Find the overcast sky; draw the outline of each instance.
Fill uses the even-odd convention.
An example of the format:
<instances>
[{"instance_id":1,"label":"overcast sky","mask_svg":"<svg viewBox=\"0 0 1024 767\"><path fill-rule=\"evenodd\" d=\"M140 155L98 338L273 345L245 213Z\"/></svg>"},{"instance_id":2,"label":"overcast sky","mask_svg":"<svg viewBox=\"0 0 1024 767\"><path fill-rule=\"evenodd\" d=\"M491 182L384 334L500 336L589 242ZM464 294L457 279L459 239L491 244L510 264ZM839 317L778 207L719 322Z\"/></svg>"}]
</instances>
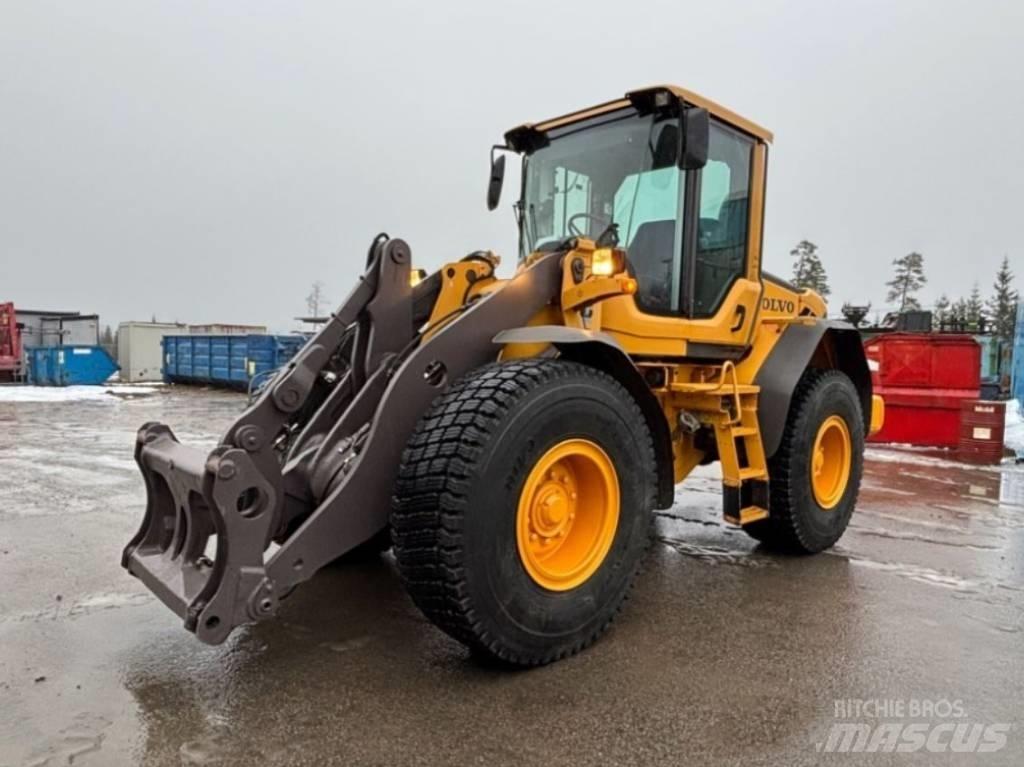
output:
<instances>
[{"instance_id":1,"label":"overcast sky","mask_svg":"<svg viewBox=\"0 0 1024 767\"><path fill-rule=\"evenodd\" d=\"M514 262L515 228L510 205L518 174L510 174L501 210L488 214L484 204L488 149L507 128L621 96L627 89L671 81L708 96L775 131L776 141L770 152L765 267L786 277L791 270L790 248L803 237L819 244L833 289L833 311L845 300L882 307L893 258L915 249L925 254L927 305L941 292L963 295L978 278L986 295L1003 254L1024 279L1024 3L1020 0L673 1L366 2L60 2L0 0L0 298L30 308L99 312L106 324L132 319L258 323L289 331L314 279L338 302L359 273L368 242L380 229L410 241L416 264L431 268L483 247L506 255L505 274Z\"/></svg>"}]
</instances>

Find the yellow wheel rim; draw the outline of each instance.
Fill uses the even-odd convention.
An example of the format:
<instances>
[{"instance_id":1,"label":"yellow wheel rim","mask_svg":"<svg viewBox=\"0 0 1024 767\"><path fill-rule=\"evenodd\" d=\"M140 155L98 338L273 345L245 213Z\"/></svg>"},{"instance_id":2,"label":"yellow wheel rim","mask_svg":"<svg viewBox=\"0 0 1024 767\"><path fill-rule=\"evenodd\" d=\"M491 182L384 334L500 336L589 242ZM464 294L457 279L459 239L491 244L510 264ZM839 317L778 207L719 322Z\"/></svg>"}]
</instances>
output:
<instances>
[{"instance_id":1,"label":"yellow wheel rim","mask_svg":"<svg viewBox=\"0 0 1024 767\"><path fill-rule=\"evenodd\" d=\"M525 480L518 504L516 525L518 553L526 571L539 586L552 591L566 591L581 585L597 571L610 549L618 526L620 494L616 471L608 455L596 443L581 439L570 439L559 443L547 451L536 463Z\"/></svg>"},{"instance_id":2,"label":"yellow wheel rim","mask_svg":"<svg viewBox=\"0 0 1024 767\"><path fill-rule=\"evenodd\" d=\"M811 455L811 475L814 497L820 507L827 510L834 508L844 495L850 476L852 457L852 443L848 427L844 419L837 415L831 415L820 425Z\"/></svg>"}]
</instances>

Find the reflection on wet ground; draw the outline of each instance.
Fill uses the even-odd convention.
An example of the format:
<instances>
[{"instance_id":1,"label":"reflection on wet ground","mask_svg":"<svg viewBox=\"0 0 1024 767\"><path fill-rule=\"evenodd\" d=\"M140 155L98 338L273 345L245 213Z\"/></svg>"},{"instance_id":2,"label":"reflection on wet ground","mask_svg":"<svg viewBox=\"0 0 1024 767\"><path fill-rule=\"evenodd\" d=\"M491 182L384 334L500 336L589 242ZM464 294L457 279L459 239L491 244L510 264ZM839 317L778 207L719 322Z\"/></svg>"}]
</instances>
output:
<instances>
[{"instance_id":1,"label":"reflection on wet ground","mask_svg":"<svg viewBox=\"0 0 1024 767\"><path fill-rule=\"evenodd\" d=\"M656 517L657 540L636 590L612 631L589 651L564 663L524 673L482 666L420 616L403 592L389 558L325 571L292 595L280 620L242 629L220 648L203 646L118 566L120 549L137 525L145 497L131 457L134 431L145 420L165 420L185 442L210 446L243 401L235 394L174 389L149 396L73 403L0 405L0 765L240 764L653 764L932 764L934 754L820 754L816 749L833 725L837 699L960 699L970 722L1014 722L1004 750L984 756L984 764L1020 764L1024 755L1019 702L1024 692L1024 470L1020 467L963 467L943 455L870 448L861 503L848 533L831 553L806 559L766 554L741 532L722 524L716 472L705 469L677 490L677 505ZM980 756L945 754L943 763L976 764Z\"/></svg>"}]
</instances>

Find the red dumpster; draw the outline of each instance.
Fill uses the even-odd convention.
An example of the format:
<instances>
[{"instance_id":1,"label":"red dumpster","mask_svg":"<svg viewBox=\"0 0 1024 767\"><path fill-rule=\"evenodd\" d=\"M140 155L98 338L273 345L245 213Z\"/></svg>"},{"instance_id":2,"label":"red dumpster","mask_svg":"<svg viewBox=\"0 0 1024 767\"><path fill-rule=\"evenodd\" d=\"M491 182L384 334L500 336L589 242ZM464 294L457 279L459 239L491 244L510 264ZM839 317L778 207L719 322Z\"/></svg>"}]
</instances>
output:
<instances>
[{"instance_id":1,"label":"red dumpster","mask_svg":"<svg viewBox=\"0 0 1024 767\"><path fill-rule=\"evenodd\" d=\"M22 362L22 351L20 331L17 325L14 304L10 303L0 303L0 381L12 381L20 377Z\"/></svg>"},{"instance_id":2,"label":"red dumpster","mask_svg":"<svg viewBox=\"0 0 1024 767\"><path fill-rule=\"evenodd\" d=\"M885 421L882 430L869 439L873 442L901 443L926 446L955 447L960 443L961 403L980 397L980 346L971 336L955 334L895 333L874 337L865 344L865 351L872 364L874 391L885 399Z\"/></svg>"}]
</instances>

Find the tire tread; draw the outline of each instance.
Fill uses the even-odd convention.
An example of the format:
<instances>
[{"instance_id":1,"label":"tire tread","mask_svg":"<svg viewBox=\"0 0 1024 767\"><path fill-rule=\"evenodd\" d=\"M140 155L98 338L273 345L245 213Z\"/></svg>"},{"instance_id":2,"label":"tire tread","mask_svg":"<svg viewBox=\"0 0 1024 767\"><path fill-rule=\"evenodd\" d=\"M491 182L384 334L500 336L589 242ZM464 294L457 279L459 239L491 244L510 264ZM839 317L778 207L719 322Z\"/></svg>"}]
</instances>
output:
<instances>
[{"instance_id":1,"label":"tire tread","mask_svg":"<svg viewBox=\"0 0 1024 767\"><path fill-rule=\"evenodd\" d=\"M813 406L813 393L831 380L840 379L852 384L843 372L835 369L808 369L802 376L794 392L782 439L778 449L769 460L769 518L743 528L749 535L769 547L785 553L801 554L812 553L818 550L809 539L797 509L800 500L796 493L808 492L807 488L798 487L792 476L795 461L807 458L800 455L797 440ZM850 477L854 498L859 491L860 475Z\"/></svg>"},{"instance_id":2,"label":"tire tread","mask_svg":"<svg viewBox=\"0 0 1024 767\"><path fill-rule=\"evenodd\" d=\"M631 573L626 595L601 625L569 646L540 655L525 655L511 650L487 630L468 594L464 562L463 520L469 509L469 496L482 458L505 417L533 388L561 380L588 378L620 389L620 399L634 410L626 416L644 424L642 413L631 396L614 378L593 367L558 359L534 358L491 364L458 381L433 404L420 423L403 454L393 500L392 525L394 551L401 580L413 600L431 622L476 653L517 666L543 665L579 652L598 638L610 625L627 597L636 573ZM648 466L654 467L654 444L647 429ZM653 481L647 508L654 507Z\"/></svg>"}]
</instances>

